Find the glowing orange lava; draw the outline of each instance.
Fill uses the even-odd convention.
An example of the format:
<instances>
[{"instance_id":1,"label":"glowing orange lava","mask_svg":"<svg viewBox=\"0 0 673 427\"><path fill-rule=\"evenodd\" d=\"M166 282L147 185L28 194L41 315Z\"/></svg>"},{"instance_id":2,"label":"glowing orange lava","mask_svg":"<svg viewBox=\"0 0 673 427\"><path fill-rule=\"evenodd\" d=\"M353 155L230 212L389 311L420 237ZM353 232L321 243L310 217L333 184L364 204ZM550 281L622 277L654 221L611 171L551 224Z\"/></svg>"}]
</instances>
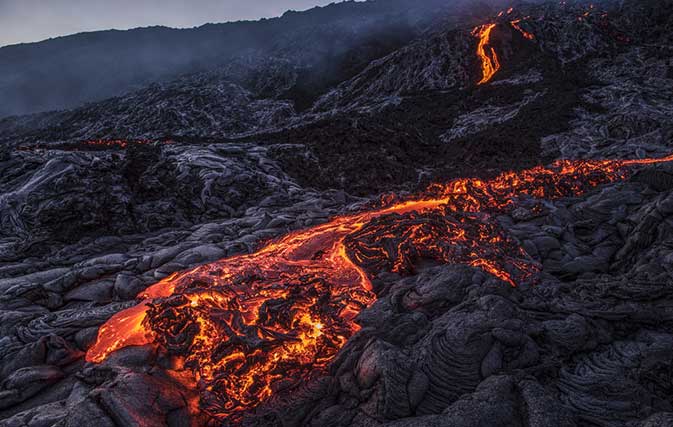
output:
<instances>
[{"instance_id":1,"label":"glowing orange lava","mask_svg":"<svg viewBox=\"0 0 673 427\"><path fill-rule=\"evenodd\" d=\"M528 281L532 283L540 268L515 241L500 228L495 216L513 208L521 198L552 199L584 193L594 186L626 178L629 166L673 161L673 155L663 159L632 160L558 161L547 167L540 166L518 172L507 172L489 180L470 178L432 185L417 198L355 214L337 217L324 224L293 232L268 244L255 253L228 258L168 277L140 294L141 303L112 317L100 329L96 343L87 352L86 361L101 362L112 352L130 345L155 344L165 353L179 358L195 377L195 386L200 392L202 408L215 417L234 418L258 405L279 390L291 388L322 372L340 349L357 330L356 315L376 299L369 276L380 271L410 273L420 259L449 264L463 264L479 268L513 286Z\"/></svg>"},{"instance_id":2,"label":"glowing orange lava","mask_svg":"<svg viewBox=\"0 0 673 427\"><path fill-rule=\"evenodd\" d=\"M477 50L477 55L481 59L483 78L477 83L480 85L488 82L500 68L499 60L495 49L489 45L490 41L491 33L497 24L493 23L479 26L474 28L472 35L479 38Z\"/></svg>"},{"instance_id":3,"label":"glowing orange lava","mask_svg":"<svg viewBox=\"0 0 673 427\"><path fill-rule=\"evenodd\" d=\"M90 146L103 147L125 148L129 145L129 141L119 139L121 140L92 140L86 141L82 144ZM134 142L140 144L144 144L144 141Z\"/></svg>"},{"instance_id":4,"label":"glowing orange lava","mask_svg":"<svg viewBox=\"0 0 673 427\"><path fill-rule=\"evenodd\" d=\"M517 19L510 22L510 25L520 33L525 38L529 40L534 40L534 37L535 38L533 34L526 31L519 25L522 20L521 19Z\"/></svg>"}]
</instances>

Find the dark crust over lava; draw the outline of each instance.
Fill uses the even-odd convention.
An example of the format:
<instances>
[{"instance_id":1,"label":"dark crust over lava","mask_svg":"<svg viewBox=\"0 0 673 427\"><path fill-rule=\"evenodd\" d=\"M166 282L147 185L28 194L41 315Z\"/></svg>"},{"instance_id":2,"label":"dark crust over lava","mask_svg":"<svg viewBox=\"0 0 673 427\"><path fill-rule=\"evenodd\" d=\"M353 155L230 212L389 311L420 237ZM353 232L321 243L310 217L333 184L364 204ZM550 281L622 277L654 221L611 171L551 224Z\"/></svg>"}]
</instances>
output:
<instances>
[{"instance_id":1,"label":"dark crust over lava","mask_svg":"<svg viewBox=\"0 0 673 427\"><path fill-rule=\"evenodd\" d=\"M488 85L474 87L481 75L470 28L498 10L480 9L472 15L379 44L377 40L341 60L335 74L306 78L312 67L297 67L292 55L231 63L226 70L189 76L74 110L3 119L0 128L0 427L185 426L198 396L169 374L178 363L151 346L125 348L98 365L82 359L109 317L137 303L135 295L170 274L254 250L266 241L372 205L378 193L394 191L401 197L429 182L459 176L489 176L506 169L524 168L559 157L598 158L659 157L673 153L673 5L672 0L626 0L622 2L594 2L595 8L610 7L608 15L584 17L585 5L545 4L513 12L544 17L522 23L537 39L527 41L502 18L492 41L502 57L502 68ZM382 427L551 426L649 427L673 425L673 268L673 166L641 166L629 181L601 186L583 196L551 201L520 200L517 208L490 218L542 268L538 285L514 288L476 268L423 261L401 274L371 272L377 301L357 316L362 329L349 340L324 374L290 393L278 393L238 423L247 426ZM202 414L191 415L194 425L221 425ZM90 139L131 139L128 144L96 145ZM240 80L240 70L255 78ZM418 66L412 76L403 71Z\"/></svg>"}]
</instances>

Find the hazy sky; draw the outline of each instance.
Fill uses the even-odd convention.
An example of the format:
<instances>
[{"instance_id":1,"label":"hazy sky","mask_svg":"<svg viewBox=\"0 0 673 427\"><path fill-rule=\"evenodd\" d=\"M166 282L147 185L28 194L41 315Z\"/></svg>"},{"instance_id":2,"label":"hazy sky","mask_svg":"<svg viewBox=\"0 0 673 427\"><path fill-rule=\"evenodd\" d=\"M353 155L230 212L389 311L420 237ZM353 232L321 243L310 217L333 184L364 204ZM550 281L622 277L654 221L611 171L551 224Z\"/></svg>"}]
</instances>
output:
<instances>
[{"instance_id":1,"label":"hazy sky","mask_svg":"<svg viewBox=\"0 0 673 427\"><path fill-rule=\"evenodd\" d=\"M223 22L235 20L278 16L288 9L302 10L318 5L324 5L337 0L133 0L0 0L0 46L24 42L38 41L52 37L86 31L106 29L125 29L143 26L162 25L173 27L191 27L210 22Z\"/></svg>"}]
</instances>

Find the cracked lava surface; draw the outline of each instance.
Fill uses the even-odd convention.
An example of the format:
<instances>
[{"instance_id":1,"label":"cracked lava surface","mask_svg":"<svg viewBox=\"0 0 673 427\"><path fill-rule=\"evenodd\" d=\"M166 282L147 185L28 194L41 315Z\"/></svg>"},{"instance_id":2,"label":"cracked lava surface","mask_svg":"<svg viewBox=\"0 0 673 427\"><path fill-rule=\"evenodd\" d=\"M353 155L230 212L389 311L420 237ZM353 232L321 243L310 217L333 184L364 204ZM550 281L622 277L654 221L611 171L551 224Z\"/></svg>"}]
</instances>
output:
<instances>
[{"instance_id":1,"label":"cracked lava surface","mask_svg":"<svg viewBox=\"0 0 673 427\"><path fill-rule=\"evenodd\" d=\"M662 159L561 161L517 172L505 172L492 179L463 178L429 186L422 194L401 202L335 218L323 224L291 233L267 244L255 253L231 257L170 276L150 287L139 295L140 303L111 317L100 329L96 343L87 352L86 361L100 363L114 351L127 346L153 344L166 353L179 359L194 378L193 386L200 391L202 409L219 418L234 417L257 406L279 389L296 385L323 371L345 343L359 329L355 319L358 313L377 299L369 278L381 271L411 274L417 261L424 259L446 264L465 264L484 270L511 286L533 282L541 267L497 224L496 215L513 209L521 197L547 200L580 195L597 186L627 178L631 166L673 161L673 155Z\"/></svg>"}]
</instances>

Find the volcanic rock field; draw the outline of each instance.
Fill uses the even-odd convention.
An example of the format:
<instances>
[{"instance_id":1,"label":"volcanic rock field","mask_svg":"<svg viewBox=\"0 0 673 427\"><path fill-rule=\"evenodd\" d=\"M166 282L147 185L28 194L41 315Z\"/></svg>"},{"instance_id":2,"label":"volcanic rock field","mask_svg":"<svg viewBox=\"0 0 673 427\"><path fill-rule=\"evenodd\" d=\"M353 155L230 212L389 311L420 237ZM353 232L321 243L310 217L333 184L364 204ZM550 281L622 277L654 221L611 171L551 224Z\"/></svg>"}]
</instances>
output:
<instances>
[{"instance_id":1,"label":"volcanic rock field","mask_svg":"<svg viewBox=\"0 0 673 427\"><path fill-rule=\"evenodd\" d=\"M0 118L0 427L167 426L459 427L464 426L673 426L673 3L669 0L606 0L591 2L461 2L421 6L399 1L387 16L343 13L331 21L292 27L270 47L243 50L216 67L161 80L117 96L67 109ZM346 2L328 7L347 11L360 3ZM396 17L388 28L379 22Z\"/></svg>"}]
</instances>

